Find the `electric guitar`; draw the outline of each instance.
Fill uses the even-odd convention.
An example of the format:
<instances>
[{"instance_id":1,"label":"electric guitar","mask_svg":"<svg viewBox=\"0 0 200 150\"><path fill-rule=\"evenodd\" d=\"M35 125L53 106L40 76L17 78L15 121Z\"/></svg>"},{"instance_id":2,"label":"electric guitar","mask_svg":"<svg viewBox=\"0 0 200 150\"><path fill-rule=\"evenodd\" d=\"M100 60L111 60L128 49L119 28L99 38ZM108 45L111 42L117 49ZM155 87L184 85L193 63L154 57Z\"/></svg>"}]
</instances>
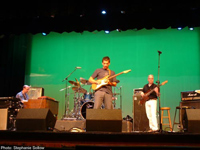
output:
<instances>
[{"instance_id":1,"label":"electric guitar","mask_svg":"<svg viewBox=\"0 0 200 150\"><path fill-rule=\"evenodd\" d=\"M144 94L144 95L141 99L138 104L141 105L143 105L148 99L149 101L149 95L154 92L154 91L156 87L154 89L150 90ZM158 86L166 85L164 84L168 83L168 80L167 80L163 82Z\"/></svg>"},{"instance_id":2,"label":"electric guitar","mask_svg":"<svg viewBox=\"0 0 200 150\"><path fill-rule=\"evenodd\" d=\"M131 71L132 70L127 70L122 72L121 72L115 75L109 77L109 75L108 75L101 79L96 80L98 81L102 81L101 82L100 84L92 84L92 88L93 90L97 90L101 88L103 86L107 85L109 84L104 81L107 79L109 80L115 77L124 73L127 73Z\"/></svg>"}]
</instances>

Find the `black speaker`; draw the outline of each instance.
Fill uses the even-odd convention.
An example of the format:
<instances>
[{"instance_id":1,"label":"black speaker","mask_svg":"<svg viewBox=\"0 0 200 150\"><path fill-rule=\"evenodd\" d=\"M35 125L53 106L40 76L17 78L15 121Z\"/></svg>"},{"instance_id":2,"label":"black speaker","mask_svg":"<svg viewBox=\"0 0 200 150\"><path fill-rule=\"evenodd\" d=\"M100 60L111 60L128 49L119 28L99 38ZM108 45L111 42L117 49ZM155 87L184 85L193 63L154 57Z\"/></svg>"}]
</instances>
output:
<instances>
[{"instance_id":1,"label":"black speaker","mask_svg":"<svg viewBox=\"0 0 200 150\"><path fill-rule=\"evenodd\" d=\"M194 109L200 109L200 100L193 100L189 101L184 101L180 102L180 106L189 106Z\"/></svg>"},{"instance_id":2,"label":"black speaker","mask_svg":"<svg viewBox=\"0 0 200 150\"><path fill-rule=\"evenodd\" d=\"M122 113L120 109L87 109L86 112L86 131L97 131L114 132L122 132Z\"/></svg>"},{"instance_id":3,"label":"black speaker","mask_svg":"<svg viewBox=\"0 0 200 150\"><path fill-rule=\"evenodd\" d=\"M200 133L200 109L186 109L186 111L183 121L184 119L184 130L185 132L196 133Z\"/></svg>"},{"instance_id":4,"label":"black speaker","mask_svg":"<svg viewBox=\"0 0 200 150\"><path fill-rule=\"evenodd\" d=\"M44 130L42 131L51 130L53 129L55 125L56 119L53 115L51 111L47 108L43 108L45 109L21 109L18 113L17 117L16 118L16 129L18 130L35 131L40 130L38 131Z\"/></svg>"},{"instance_id":5,"label":"black speaker","mask_svg":"<svg viewBox=\"0 0 200 150\"><path fill-rule=\"evenodd\" d=\"M145 104L141 105L138 104L138 103L141 98L141 92L143 89L141 88L139 89L134 89L133 98L133 130L136 131L148 131L149 129L149 121L146 115Z\"/></svg>"}]
</instances>

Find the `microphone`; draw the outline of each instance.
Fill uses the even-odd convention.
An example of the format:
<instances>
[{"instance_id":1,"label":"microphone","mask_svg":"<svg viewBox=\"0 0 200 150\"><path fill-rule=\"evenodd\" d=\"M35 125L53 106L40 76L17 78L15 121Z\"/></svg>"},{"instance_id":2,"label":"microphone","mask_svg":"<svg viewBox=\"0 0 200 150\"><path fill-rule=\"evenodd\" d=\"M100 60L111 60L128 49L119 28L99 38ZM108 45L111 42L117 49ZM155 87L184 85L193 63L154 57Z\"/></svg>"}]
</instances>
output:
<instances>
[{"instance_id":1,"label":"microphone","mask_svg":"<svg viewBox=\"0 0 200 150\"><path fill-rule=\"evenodd\" d=\"M63 90L68 89L72 87L70 86L66 87L68 88L64 88L59 91L65 91Z\"/></svg>"},{"instance_id":2,"label":"microphone","mask_svg":"<svg viewBox=\"0 0 200 150\"><path fill-rule=\"evenodd\" d=\"M157 52L160 54L162 54L162 52L160 51Z\"/></svg>"},{"instance_id":3,"label":"microphone","mask_svg":"<svg viewBox=\"0 0 200 150\"><path fill-rule=\"evenodd\" d=\"M74 67L77 69L81 69L81 67Z\"/></svg>"}]
</instances>

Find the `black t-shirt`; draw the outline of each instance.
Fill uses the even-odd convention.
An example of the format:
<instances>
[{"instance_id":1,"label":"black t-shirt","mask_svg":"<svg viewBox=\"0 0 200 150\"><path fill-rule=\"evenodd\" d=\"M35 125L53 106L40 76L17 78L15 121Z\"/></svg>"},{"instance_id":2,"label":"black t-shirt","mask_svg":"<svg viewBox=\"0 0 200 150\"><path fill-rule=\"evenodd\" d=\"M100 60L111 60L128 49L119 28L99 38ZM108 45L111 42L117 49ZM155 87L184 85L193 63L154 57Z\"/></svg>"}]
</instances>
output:
<instances>
[{"instance_id":1,"label":"black t-shirt","mask_svg":"<svg viewBox=\"0 0 200 150\"><path fill-rule=\"evenodd\" d=\"M105 69L101 68L100 69L96 69L94 73L93 73L91 77L94 79L97 78L97 80L100 79L104 78L105 76L109 75L109 71ZM110 85L105 85L107 86L103 86L98 90L102 91L106 91L105 92L112 95L112 86ZM110 79L110 82L116 82L117 80L115 76L114 78ZM115 72L111 70L110 69L111 75L110 76L116 75L115 74Z\"/></svg>"},{"instance_id":2,"label":"black t-shirt","mask_svg":"<svg viewBox=\"0 0 200 150\"><path fill-rule=\"evenodd\" d=\"M151 90L153 90L156 86L157 88L157 85L153 83L149 88L149 84L144 85L143 90L144 93L146 93L150 91ZM149 95L149 99L157 99L157 95L155 91L153 92Z\"/></svg>"}]
</instances>

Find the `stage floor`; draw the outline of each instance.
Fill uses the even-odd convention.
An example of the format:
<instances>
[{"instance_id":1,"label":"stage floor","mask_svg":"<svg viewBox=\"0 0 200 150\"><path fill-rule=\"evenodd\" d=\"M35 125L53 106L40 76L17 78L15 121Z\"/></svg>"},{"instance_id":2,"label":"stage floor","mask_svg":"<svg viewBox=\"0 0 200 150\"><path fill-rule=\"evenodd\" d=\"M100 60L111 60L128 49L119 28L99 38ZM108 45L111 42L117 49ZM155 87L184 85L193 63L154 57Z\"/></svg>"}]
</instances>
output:
<instances>
[{"instance_id":1,"label":"stage floor","mask_svg":"<svg viewBox=\"0 0 200 150\"><path fill-rule=\"evenodd\" d=\"M1 149L6 146L11 147L16 146L28 149L27 147L34 149L93 149L130 149L134 148L141 149L139 148L152 149L175 149L194 148L200 149L200 134L190 133L175 133L171 132L161 133L136 132L131 132L127 133L123 132L116 133L112 132L71 132L63 131L59 132L51 131L33 132L23 131L12 131L0 130L0 141Z\"/></svg>"}]
</instances>

